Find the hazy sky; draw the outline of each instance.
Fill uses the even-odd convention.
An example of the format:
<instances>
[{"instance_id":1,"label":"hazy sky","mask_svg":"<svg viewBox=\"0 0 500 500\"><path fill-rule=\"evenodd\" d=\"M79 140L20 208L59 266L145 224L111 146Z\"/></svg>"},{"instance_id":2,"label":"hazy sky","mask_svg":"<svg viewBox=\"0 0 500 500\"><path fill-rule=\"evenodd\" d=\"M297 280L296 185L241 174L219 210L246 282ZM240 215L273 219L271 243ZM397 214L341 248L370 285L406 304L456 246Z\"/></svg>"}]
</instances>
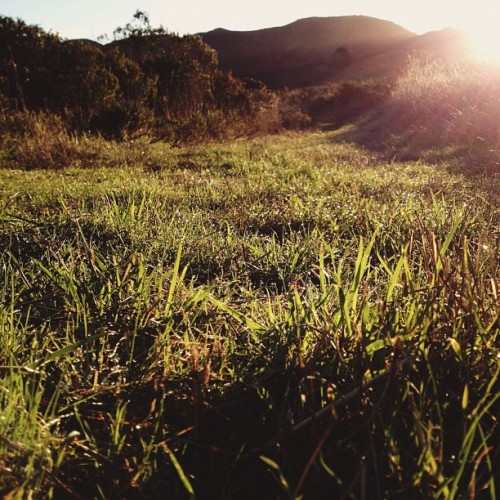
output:
<instances>
[{"instance_id":1,"label":"hazy sky","mask_svg":"<svg viewBox=\"0 0 500 500\"><path fill-rule=\"evenodd\" d=\"M129 22L137 9L148 12L153 26L162 25L170 31L182 34L199 32L221 27L236 30L248 30L287 24L301 18L315 16L334 16L360 14L391 20L412 31L419 33L451 26L476 32L497 31L497 22L500 17L500 0L494 0L98 0L0 0L0 15L18 17L31 24L37 24L47 30L54 31L67 38L95 38L103 33L111 34L115 28Z\"/></svg>"}]
</instances>

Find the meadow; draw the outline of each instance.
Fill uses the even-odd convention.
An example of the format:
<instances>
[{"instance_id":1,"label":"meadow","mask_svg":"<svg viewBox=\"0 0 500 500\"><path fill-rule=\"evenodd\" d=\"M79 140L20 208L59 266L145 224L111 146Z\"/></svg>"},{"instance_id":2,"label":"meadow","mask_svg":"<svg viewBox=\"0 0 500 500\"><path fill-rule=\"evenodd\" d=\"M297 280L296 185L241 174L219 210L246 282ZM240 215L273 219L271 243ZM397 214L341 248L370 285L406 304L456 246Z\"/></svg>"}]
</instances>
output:
<instances>
[{"instance_id":1,"label":"meadow","mask_svg":"<svg viewBox=\"0 0 500 500\"><path fill-rule=\"evenodd\" d=\"M500 471L499 378L500 177L466 172L452 161L399 160L338 138L338 134L312 131L177 148L144 139L119 143L95 139L84 146L89 156L63 169L3 169L0 178L0 493L8 498L191 498L283 498L496 497Z\"/></svg>"}]
</instances>

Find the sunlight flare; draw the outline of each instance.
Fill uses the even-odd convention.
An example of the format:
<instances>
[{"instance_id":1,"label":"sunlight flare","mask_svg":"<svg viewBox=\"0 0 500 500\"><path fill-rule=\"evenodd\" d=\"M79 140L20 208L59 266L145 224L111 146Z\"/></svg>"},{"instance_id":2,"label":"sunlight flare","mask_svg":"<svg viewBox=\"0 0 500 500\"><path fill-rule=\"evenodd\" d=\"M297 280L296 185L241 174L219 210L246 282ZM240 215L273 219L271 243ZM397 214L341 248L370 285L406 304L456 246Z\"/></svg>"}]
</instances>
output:
<instances>
[{"instance_id":1,"label":"sunlight flare","mask_svg":"<svg viewBox=\"0 0 500 500\"><path fill-rule=\"evenodd\" d=\"M479 59L491 61L500 62L500 31L491 21L489 22L483 17L481 18L471 20L466 30L470 38L473 55Z\"/></svg>"}]
</instances>

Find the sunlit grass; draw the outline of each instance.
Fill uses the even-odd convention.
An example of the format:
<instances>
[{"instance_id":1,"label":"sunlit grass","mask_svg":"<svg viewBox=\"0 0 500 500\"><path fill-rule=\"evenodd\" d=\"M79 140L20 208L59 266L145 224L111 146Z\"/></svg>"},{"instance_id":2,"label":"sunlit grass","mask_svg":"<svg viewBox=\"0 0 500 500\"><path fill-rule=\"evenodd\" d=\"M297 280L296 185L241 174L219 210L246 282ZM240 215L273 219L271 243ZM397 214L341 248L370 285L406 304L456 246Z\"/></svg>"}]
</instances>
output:
<instances>
[{"instance_id":1,"label":"sunlit grass","mask_svg":"<svg viewBox=\"0 0 500 500\"><path fill-rule=\"evenodd\" d=\"M367 125L368 130L398 157L445 158L455 157L467 172L481 171L495 173L500 171L499 155L500 141L500 65L481 61L444 62L431 57L412 59L402 75L397 79L390 97L385 104L376 111Z\"/></svg>"},{"instance_id":2,"label":"sunlit grass","mask_svg":"<svg viewBox=\"0 0 500 500\"><path fill-rule=\"evenodd\" d=\"M233 497L248 494L318 498L327 490L329 496L385 497L400 494L454 498L482 493L495 497L498 466L499 361L498 344L500 211L498 179L459 175L446 167L417 162L388 163L376 154L348 144L335 144L328 135L303 134L176 150L157 144L99 145L101 166L50 171L5 170L0 178L0 489L3 494L100 497L163 496L167 487L172 497L196 496Z\"/></svg>"}]
</instances>

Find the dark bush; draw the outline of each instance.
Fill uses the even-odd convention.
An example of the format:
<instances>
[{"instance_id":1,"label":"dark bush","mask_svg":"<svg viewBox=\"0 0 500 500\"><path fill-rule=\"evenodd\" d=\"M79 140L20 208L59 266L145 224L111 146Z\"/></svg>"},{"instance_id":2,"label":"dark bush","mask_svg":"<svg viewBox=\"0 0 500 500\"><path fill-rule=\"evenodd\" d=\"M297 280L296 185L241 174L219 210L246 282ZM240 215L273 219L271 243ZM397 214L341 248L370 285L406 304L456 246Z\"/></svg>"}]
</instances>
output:
<instances>
[{"instance_id":1,"label":"dark bush","mask_svg":"<svg viewBox=\"0 0 500 500\"><path fill-rule=\"evenodd\" d=\"M34 26L27 25L22 21L0 16L0 100L2 113L31 112L54 114L71 133L96 133L108 138L119 139L144 134L181 141L188 141L235 136L255 129L255 123L272 101L272 97L261 83L248 81L244 82L219 69L215 51L206 45L200 37L192 35L182 37L168 33L162 29L151 29L147 15L139 12L134 17L134 21L123 28L115 30L115 41L107 45L86 41L65 41Z\"/></svg>"},{"instance_id":2,"label":"dark bush","mask_svg":"<svg viewBox=\"0 0 500 500\"><path fill-rule=\"evenodd\" d=\"M387 99L390 94L390 89L389 85L381 83L375 83L357 82L353 81L342 83L333 95L326 97L320 97L311 103L309 112L316 121L325 121L331 123L336 126L341 126L347 123L352 122L375 106Z\"/></svg>"}]
</instances>

